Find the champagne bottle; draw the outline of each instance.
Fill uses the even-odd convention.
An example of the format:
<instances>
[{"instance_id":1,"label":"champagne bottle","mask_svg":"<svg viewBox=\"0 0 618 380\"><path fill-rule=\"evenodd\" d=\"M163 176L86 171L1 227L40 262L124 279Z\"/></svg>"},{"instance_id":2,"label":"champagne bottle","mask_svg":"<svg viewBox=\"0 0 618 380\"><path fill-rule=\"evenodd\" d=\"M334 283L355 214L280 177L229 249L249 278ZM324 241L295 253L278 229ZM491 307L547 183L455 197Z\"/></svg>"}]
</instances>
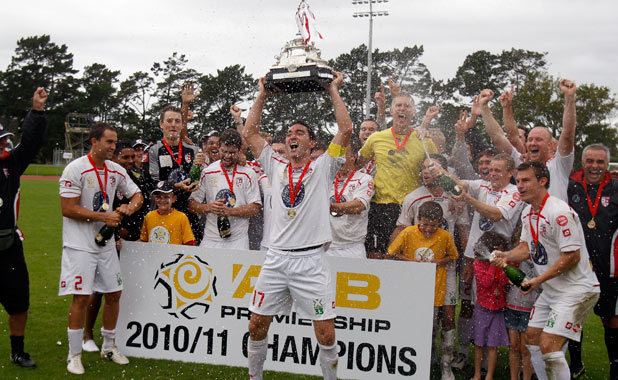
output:
<instances>
[{"instance_id":1,"label":"champagne bottle","mask_svg":"<svg viewBox=\"0 0 618 380\"><path fill-rule=\"evenodd\" d=\"M200 179L201 174L201 170L202 170L200 165L196 165L194 164L191 168L189 174L189 176L191 180L191 182L198 182ZM203 150L199 149L199 153L202 153L202 151Z\"/></svg>"},{"instance_id":2,"label":"champagne bottle","mask_svg":"<svg viewBox=\"0 0 618 380\"><path fill-rule=\"evenodd\" d=\"M438 182L443 189L447 192L449 192L457 196L461 194L462 192L461 188L460 188L452 178L444 174L441 174L438 179Z\"/></svg>"},{"instance_id":3,"label":"champagne bottle","mask_svg":"<svg viewBox=\"0 0 618 380\"><path fill-rule=\"evenodd\" d=\"M231 235L231 225L229 220L227 216L223 216L221 215L217 217L217 226L219 233L220 237L226 239L230 237Z\"/></svg>"},{"instance_id":4,"label":"champagne bottle","mask_svg":"<svg viewBox=\"0 0 618 380\"><path fill-rule=\"evenodd\" d=\"M527 291L531 286L522 286L522 282L527 279L525 272L515 266L509 265L505 263L501 268L504 272L509 280L516 286L520 288L523 291ZM494 254L492 251L492 258L496 256Z\"/></svg>"},{"instance_id":5,"label":"champagne bottle","mask_svg":"<svg viewBox=\"0 0 618 380\"><path fill-rule=\"evenodd\" d=\"M108 240L113 237L115 229L115 227L107 226L109 225L104 225L99 231L95 237L95 243L99 246L105 246Z\"/></svg>"}]
</instances>

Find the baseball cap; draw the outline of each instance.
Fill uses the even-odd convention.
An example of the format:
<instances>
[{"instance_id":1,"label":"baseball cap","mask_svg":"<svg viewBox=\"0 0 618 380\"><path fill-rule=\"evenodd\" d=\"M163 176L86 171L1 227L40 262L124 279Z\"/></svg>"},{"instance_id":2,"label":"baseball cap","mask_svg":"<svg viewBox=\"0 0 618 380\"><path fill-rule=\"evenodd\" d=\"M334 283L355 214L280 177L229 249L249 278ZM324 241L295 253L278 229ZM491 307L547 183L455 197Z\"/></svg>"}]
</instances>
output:
<instances>
[{"instance_id":1,"label":"baseball cap","mask_svg":"<svg viewBox=\"0 0 618 380\"><path fill-rule=\"evenodd\" d=\"M0 139L3 138L7 136L14 136L14 134L13 133L8 131L9 130L5 130L1 123L0 126Z\"/></svg>"},{"instance_id":2,"label":"baseball cap","mask_svg":"<svg viewBox=\"0 0 618 380\"><path fill-rule=\"evenodd\" d=\"M149 145L141 140L143 139L138 139L134 141L132 145L132 148L134 148L138 146L143 146L145 147Z\"/></svg>"},{"instance_id":3,"label":"baseball cap","mask_svg":"<svg viewBox=\"0 0 618 380\"><path fill-rule=\"evenodd\" d=\"M173 185L171 182L167 181L159 181L157 184L155 189L151 191L151 196L152 196L158 193L166 194L174 192L173 191Z\"/></svg>"}]
</instances>

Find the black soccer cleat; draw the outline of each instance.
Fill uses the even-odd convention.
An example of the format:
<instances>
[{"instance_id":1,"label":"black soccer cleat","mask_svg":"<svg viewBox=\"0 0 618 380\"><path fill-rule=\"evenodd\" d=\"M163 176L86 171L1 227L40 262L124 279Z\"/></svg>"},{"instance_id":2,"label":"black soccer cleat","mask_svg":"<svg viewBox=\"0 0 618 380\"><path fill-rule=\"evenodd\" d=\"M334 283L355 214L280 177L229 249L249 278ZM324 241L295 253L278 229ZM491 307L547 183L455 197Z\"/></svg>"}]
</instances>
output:
<instances>
[{"instance_id":1,"label":"black soccer cleat","mask_svg":"<svg viewBox=\"0 0 618 380\"><path fill-rule=\"evenodd\" d=\"M20 353L14 354L11 354L11 361L15 364L21 367L26 368L34 368L36 367L36 363L31 358L29 354L24 352Z\"/></svg>"}]
</instances>

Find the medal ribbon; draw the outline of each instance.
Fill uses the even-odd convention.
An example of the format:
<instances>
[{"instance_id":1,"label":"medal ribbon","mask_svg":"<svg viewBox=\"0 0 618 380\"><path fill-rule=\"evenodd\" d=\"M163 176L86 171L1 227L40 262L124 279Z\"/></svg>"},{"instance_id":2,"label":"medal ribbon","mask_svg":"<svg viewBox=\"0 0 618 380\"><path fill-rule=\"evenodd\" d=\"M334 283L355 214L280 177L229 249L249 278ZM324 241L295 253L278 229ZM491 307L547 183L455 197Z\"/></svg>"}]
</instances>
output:
<instances>
[{"instance_id":1,"label":"medal ribbon","mask_svg":"<svg viewBox=\"0 0 618 380\"><path fill-rule=\"evenodd\" d=\"M408 141L413 131L414 130L410 129L403 140L401 144L399 142L396 134L393 127L391 127L391 132L393 136L394 141L396 148L397 151L401 151L404 148Z\"/></svg>"},{"instance_id":2,"label":"medal ribbon","mask_svg":"<svg viewBox=\"0 0 618 380\"><path fill-rule=\"evenodd\" d=\"M290 205L294 208L296 196L299 193L301 184L304 177L307 172L309 167L311 163L311 160L309 160L304 167L299 178L297 183L294 185L293 176L293 172L292 167L290 163L288 165L289 189Z\"/></svg>"},{"instance_id":3,"label":"medal ribbon","mask_svg":"<svg viewBox=\"0 0 618 380\"><path fill-rule=\"evenodd\" d=\"M233 195L234 193L234 188L233 190L234 184L234 179L237 172L237 164L234 165L233 174L232 173L232 177L231 181L227 173L227 170L224 168L222 163L220 163L222 171L228 184L230 190Z\"/></svg>"},{"instance_id":4,"label":"medal ribbon","mask_svg":"<svg viewBox=\"0 0 618 380\"><path fill-rule=\"evenodd\" d=\"M339 173L337 173L337 174L334 181L334 193L335 201L336 203L340 203L341 198L347 186L352 178L356 172L356 170L353 170L348 176L344 183L342 188L340 192L338 192L338 184L340 180Z\"/></svg>"},{"instance_id":5,"label":"medal ribbon","mask_svg":"<svg viewBox=\"0 0 618 380\"><path fill-rule=\"evenodd\" d=\"M108 169L104 162L103 161L104 179L104 183L102 182L95 164L91 154L90 152L87 156L87 157L94 170L100 189L102 193L103 201L103 202L107 202L107 193L106 191L108 179Z\"/></svg>"},{"instance_id":6,"label":"medal ribbon","mask_svg":"<svg viewBox=\"0 0 618 380\"><path fill-rule=\"evenodd\" d=\"M179 165L181 165L182 159L182 150L183 152L182 146L182 142L179 142L178 149L178 156L175 160L174 158L174 154L170 146L165 138L164 139L163 137L162 142L167 151L170 155L173 160Z\"/></svg>"},{"instance_id":7,"label":"medal ribbon","mask_svg":"<svg viewBox=\"0 0 618 380\"><path fill-rule=\"evenodd\" d=\"M539 227L539 222L541 215L541 213L544 207L546 202L549 197L549 193L546 193L546 194L542 201L538 212L536 212L537 217L536 226L536 232L533 228L531 218L532 220L532 214L534 211L533 212L531 208L531 213L529 219L529 224L530 230L533 240L535 247L538 247L538 243L539 237L538 232L537 234Z\"/></svg>"},{"instance_id":8,"label":"medal ribbon","mask_svg":"<svg viewBox=\"0 0 618 380\"><path fill-rule=\"evenodd\" d=\"M603 189L608 184L607 178L604 179L599 185L596 195L595 200L593 205L590 196L588 192L588 188L587 183L585 179L583 181L583 185L586 195L587 204L592 216L593 220L598 212L598 209Z\"/></svg>"}]
</instances>

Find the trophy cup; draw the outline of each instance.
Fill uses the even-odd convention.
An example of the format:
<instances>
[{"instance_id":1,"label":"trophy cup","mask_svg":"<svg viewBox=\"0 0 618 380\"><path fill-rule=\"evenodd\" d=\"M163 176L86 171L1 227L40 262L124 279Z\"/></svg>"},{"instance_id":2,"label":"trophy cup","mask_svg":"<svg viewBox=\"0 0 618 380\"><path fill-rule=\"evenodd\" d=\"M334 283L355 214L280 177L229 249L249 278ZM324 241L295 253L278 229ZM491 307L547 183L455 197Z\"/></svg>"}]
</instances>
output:
<instances>
[{"instance_id":1,"label":"trophy cup","mask_svg":"<svg viewBox=\"0 0 618 380\"><path fill-rule=\"evenodd\" d=\"M315 18L304 0L300 3L296 16L298 21L299 31L293 40L286 43L276 58L276 64L267 72L265 86L268 91L290 93L323 91L325 86L334 79L333 71L321 57L321 53L310 38L311 34L307 33L309 26L309 21ZM303 34L309 36L303 39Z\"/></svg>"}]
</instances>

